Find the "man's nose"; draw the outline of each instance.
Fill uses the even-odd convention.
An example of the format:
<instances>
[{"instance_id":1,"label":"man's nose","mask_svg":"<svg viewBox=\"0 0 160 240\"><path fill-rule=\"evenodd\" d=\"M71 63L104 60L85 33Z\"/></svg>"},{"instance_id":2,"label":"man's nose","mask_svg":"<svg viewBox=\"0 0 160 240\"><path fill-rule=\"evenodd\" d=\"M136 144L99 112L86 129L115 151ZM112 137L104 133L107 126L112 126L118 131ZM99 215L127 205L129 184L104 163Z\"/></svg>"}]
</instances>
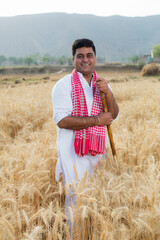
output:
<instances>
[{"instance_id":1,"label":"man's nose","mask_svg":"<svg viewBox=\"0 0 160 240\"><path fill-rule=\"evenodd\" d=\"M84 56L83 61L88 61L88 57L86 56Z\"/></svg>"}]
</instances>

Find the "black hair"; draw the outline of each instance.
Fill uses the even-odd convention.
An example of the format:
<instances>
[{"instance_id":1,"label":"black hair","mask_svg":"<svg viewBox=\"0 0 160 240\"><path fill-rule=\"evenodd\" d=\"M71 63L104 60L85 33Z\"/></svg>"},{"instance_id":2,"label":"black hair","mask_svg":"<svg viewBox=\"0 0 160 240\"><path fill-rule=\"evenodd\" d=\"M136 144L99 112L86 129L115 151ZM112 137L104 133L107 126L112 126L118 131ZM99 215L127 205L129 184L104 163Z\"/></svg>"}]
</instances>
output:
<instances>
[{"instance_id":1,"label":"black hair","mask_svg":"<svg viewBox=\"0 0 160 240\"><path fill-rule=\"evenodd\" d=\"M76 50L77 49L83 47L92 47L93 50L96 56L96 51L95 46L92 40L87 39L85 38L81 38L83 39L79 39L75 40L73 44L72 45L72 55L74 58Z\"/></svg>"}]
</instances>

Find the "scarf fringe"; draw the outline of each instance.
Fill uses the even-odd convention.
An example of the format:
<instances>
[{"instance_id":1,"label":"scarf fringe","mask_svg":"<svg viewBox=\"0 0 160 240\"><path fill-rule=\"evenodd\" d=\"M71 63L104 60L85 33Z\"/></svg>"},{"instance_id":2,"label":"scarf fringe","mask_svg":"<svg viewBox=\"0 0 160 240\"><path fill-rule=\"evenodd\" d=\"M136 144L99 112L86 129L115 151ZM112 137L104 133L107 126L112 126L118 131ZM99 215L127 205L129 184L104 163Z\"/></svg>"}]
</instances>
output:
<instances>
[{"instance_id":1,"label":"scarf fringe","mask_svg":"<svg viewBox=\"0 0 160 240\"><path fill-rule=\"evenodd\" d=\"M81 138L75 138L74 145L75 151L78 155L83 157L85 155L91 154L93 156L102 154L103 156L105 153L105 136L96 135L94 134L89 134L90 138L89 139Z\"/></svg>"},{"instance_id":2,"label":"scarf fringe","mask_svg":"<svg viewBox=\"0 0 160 240\"><path fill-rule=\"evenodd\" d=\"M90 153L93 157L94 156L98 154L105 154L105 136L97 135L91 133L90 136L90 142L89 140L90 146L89 144Z\"/></svg>"},{"instance_id":3,"label":"scarf fringe","mask_svg":"<svg viewBox=\"0 0 160 240\"><path fill-rule=\"evenodd\" d=\"M89 139L81 138L75 138L74 142L74 146L76 154L78 154L80 156L88 155L89 151Z\"/></svg>"}]
</instances>

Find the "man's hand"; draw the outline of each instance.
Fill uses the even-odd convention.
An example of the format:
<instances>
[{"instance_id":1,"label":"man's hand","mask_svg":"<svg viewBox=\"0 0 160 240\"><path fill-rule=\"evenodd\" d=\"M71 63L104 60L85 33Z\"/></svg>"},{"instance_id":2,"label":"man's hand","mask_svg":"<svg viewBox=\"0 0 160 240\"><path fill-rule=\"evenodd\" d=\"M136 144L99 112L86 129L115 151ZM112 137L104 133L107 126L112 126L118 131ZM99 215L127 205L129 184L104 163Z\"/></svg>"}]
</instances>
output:
<instances>
[{"instance_id":1,"label":"man's hand","mask_svg":"<svg viewBox=\"0 0 160 240\"><path fill-rule=\"evenodd\" d=\"M101 78L99 78L96 80L96 84L99 91L105 93L105 95L109 95L107 94L111 92L110 88L109 88L107 83L105 79Z\"/></svg>"},{"instance_id":2,"label":"man's hand","mask_svg":"<svg viewBox=\"0 0 160 240\"><path fill-rule=\"evenodd\" d=\"M107 125L111 125L111 124L113 120L111 112L106 112L108 113L104 112L101 112L98 116L100 120L98 125L101 126Z\"/></svg>"}]
</instances>

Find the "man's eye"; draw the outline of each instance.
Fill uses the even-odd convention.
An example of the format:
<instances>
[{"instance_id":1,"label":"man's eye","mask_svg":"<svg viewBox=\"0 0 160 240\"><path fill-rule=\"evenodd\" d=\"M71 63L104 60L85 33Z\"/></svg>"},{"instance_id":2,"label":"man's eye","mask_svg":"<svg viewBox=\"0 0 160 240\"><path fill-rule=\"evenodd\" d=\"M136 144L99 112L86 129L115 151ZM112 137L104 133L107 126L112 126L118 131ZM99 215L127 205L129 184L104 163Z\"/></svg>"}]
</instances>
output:
<instances>
[{"instance_id":1,"label":"man's eye","mask_svg":"<svg viewBox=\"0 0 160 240\"><path fill-rule=\"evenodd\" d=\"M83 55L77 55L78 60L79 59L83 59Z\"/></svg>"},{"instance_id":2,"label":"man's eye","mask_svg":"<svg viewBox=\"0 0 160 240\"><path fill-rule=\"evenodd\" d=\"M93 54L88 54L87 56L88 58L92 58L93 56Z\"/></svg>"}]
</instances>

